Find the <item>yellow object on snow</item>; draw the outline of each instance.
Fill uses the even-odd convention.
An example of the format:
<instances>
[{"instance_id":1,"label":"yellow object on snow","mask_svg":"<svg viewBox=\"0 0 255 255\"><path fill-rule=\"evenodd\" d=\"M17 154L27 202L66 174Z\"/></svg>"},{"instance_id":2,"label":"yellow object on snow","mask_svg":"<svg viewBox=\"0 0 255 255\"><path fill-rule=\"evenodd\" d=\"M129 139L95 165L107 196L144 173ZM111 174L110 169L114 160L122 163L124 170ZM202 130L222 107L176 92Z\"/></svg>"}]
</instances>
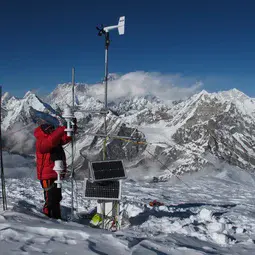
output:
<instances>
[{"instance_id":1,"label":"yellow object on snow","mask_svg":"<svg viewBox=\"0 0 255 255\"><path fill-rule=\"evenodd\" d=\"M102 220L101 216L99 214L95 214L91 220L90 223L91 224L94 226L99 226L101 224Z\"/></svg>"}]
</instances>

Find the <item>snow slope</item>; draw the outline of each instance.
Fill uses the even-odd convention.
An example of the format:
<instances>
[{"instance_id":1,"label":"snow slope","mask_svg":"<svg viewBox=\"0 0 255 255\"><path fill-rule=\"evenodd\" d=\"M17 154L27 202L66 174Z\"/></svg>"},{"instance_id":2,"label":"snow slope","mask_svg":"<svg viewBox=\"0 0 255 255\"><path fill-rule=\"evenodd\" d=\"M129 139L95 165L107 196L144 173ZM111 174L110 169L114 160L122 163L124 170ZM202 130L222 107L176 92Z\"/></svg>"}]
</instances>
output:
<instances>
[{"instance_id":1,"label":"snow slope","mask_svg":"<svg viewBox=\"0 0 255 255\"><path fill-rule=\"evenodd\" d=\"M121 209L125 211L129 219L129 224L126 228L114 233L92 228L87 225L88 221L81 217L72 222L49 220L41 213L43 202L43 195L39 182L31 178L31 171L36 170L28 165L32 164L32 159L23 159L22 164L12 169L19 173L23 173L23 178L7 178L8 211L0 211L0 240L1 254L113 254L146 254L150 255L161 254L177 255L184 254L200 255L209 254L253 254L255 247L255 219L254 214L255 208L254 195L255 176L249 173L224 164L224 168L217 171L209 169L187 176L183 176L182 181L173 178L167 183L150 183L133 178L131 168L129 172L129 179L123 183L123 193L121 205ZM95 207L95 201L89 201L82 198L82 181L77 182L75 205L77 209L77 215L82 215ZM67 220L70 212L70 182L66 181L63 188L62 217ZM154 208L147 205L154 199L162 202L166 205ZM8 169L12 168L10 155L5 154L4 160L9 163ZM23 167L28 167L25 173Z\"/></svg>"}]
</instances>

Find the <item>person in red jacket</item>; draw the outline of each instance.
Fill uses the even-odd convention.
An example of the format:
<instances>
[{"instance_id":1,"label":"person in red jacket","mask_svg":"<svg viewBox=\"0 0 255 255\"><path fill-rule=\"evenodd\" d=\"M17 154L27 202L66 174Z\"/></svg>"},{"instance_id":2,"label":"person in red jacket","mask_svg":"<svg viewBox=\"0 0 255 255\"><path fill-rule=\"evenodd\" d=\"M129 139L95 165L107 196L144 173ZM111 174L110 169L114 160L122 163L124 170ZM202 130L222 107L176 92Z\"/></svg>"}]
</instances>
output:
<instances>
[{"instance_id":1,"label":"person in red jacket","mask_svg":"<svg viewBox=\"0 0 255 255\"><path fill-rule=\"evenodd\" d=\"M70 142L72 138L67 136L65 130L66 126L60 126L55 129L51 124L45 123L36 128L34 132L34 135L36 139L36 157L37 173L37 177L40 181L41 185L44 190L44 195L45 203L43 209L43 213L49 217L57 219L61 219L60 201L62 200L61 188L57 188L57 185L54 183L57 178L57 173L53 169L55 160L62 160L64 165L63 178L65 174L67 166L66 162L66 158L64 150L62 146Z\"/></svg>"}]
</instances>

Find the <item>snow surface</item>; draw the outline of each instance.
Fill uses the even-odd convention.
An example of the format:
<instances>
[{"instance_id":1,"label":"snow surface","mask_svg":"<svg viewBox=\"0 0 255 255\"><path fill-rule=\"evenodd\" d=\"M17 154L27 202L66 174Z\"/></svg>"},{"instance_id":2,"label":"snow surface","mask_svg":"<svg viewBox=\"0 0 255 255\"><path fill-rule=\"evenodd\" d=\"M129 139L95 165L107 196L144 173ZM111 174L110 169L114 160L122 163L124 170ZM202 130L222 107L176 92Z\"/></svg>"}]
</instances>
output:
<instances>
[{"instance_id":1,"label":"snow surface","mask_svg":"<svg viewBox=\"0 0 255 255\"><path fill-rule=\"evenodd\" d=\"M4 162L7 179L8 211L0 213L0 254L40 254L44 253L55 254L171 254L253 254L255 249L255 210L254 193L255 179L253 175L238 168L231 167L225 163L221 164L211 155L202 156L217 167L218 171L204 170L200 172L182 176L183 183L165 170L164 174L172 178L166 183L151 183L147 181L161 171L153 162L143 168L129 169L129 179L123 183L123 193L121 207L128 217L129 225L115 233L90 228L87 220L81 216L95 207L95 201L87 201L82 198L83 181L77 181L76 194L77 218L75 222L57 221L47 219L41 212L43 201L43 194L39 183L35 178L35 163L33 157L24 158L20 155L4 154ZM147 150L154 154L157 144L164 148L166 154L174 143L172 136L180 127L186 124L196 114L201 114L197 109L205 103L216 101L222 103L224 111L230 111L233 103L248 123L252 123L255 115L255 100L234 89L229 91L209 94L205 90L180 103L169 102L194 94L200 86L195 85L190 88L175 88L175 77L165 77L161 78L156 74L152 75L136 72L127 75L113 78L109 85L111 100L119 100L117 107L123 109L120 119L140 129L145 135L149 143ZM39 111L46 111L48 107L29 91L21 100L4 94L3 102L6 113L3 123L4 130L11 128L10 136L15 138L16 146L29 147L33 140L28 138L27 133L31 133L27 126L16 127L16 123L29 123L28 109L31 105ZM78 84L75 88L76 104L82 110L102 109L103 84L91 85ZM185 144L179 150L186 151L185 158L181 157L174 162L175 165L187 165L190 172L195 156L200 155L203 141L200 136L197 141L199 145L192 143ZM48 98L55 108L71 103L70 83L58 86ZM64 182L62 207L63 219L67 220L70 213L71 193L69 180ZM237 132L233 136L243 150L252 156L253 152L245 135ZM83 136L76 147L75 159L79 157L79 152L83 147L91 144L92 136ZM102 124L102 119L94 116L85 132L96 132ZM164 202L164 206L153 208L149 206L149 202L155 199ZM111 132L115 132L118 125L117 117L110 115L109 120L113 123ZM152 97L153 93L168 102L164 105ZM151 91L151 100L147 100L147 91ZM157 117L157 113L166 114L166 117ZM85 116L81 114L77 117L79 122ZM203 124L203 120L198 117L199 125ZM239 158L241 162L246 163L245 159ZM127 95L129 100L122 101ZM22 132L16 132L22 127ZM177 150L179 145L175 144Z\"/></svg>"},{"instance_id":2,"label":"snow surface","mask_svg":"<svg viewBox=\"0 0 255 255\"><path fill-rule=\"evenodd\" d=\"M4 154L7 178L6 185L7 189L8 211L0 211L0 240L1 254L119 254L161 254L172 254L176 255L185 254L193 255L212 254L253 254L255 247L255 205L254 196L255 176L237 168L225 167L225 170L213 171L205 170L198 173L182 177L182 181L173 178L167 183L151 183L129 179L123 182L121 209L128 215L129 225L121 230L114 233L89 227L86 219L77 217L76 222L50 220L41 213L43 202L43 194L39 183L34 177L33 158L23 158L17 155ZM96 202L82 199L83 181L77 181L75 203L77 210L76 216L83 215L94 208ZM65 180L63 190L62 213L63 219L68 219L70 212L70 182ZM149 206L149 202L155 199L162 202L166 205L154 208ZM14 178L14 171L18 177ZM13 168L15 161L17 166Z\"/></svg>"}]
</instances>

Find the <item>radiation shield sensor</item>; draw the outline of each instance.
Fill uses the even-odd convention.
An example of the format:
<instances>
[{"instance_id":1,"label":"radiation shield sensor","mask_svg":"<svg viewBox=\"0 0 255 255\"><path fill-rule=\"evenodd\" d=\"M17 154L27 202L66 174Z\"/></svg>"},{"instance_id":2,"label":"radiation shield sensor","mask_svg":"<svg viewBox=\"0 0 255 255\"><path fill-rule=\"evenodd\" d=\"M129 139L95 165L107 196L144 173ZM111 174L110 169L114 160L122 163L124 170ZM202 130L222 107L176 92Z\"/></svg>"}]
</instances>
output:
<instances>
[{"instance_id":1,"label":"radiation shield sensor","mask_svg":"<svg viewBox=\"0 0 255 255\"><path fill-rule=\"evenodd\" d=\"M67 131L67 136L70 137L72 136L72 132L74 132L74 130L72 126L73 125L72 120L74 117L74 116L70 108L68 107L64 109L63 118L65 118L66 122L67 122L67 126L65 130L66 133Z\"/></svg>"},{"instance_id":2,"label":"radiation shield sensor","mask_svg":"<svg viewBox=\"0 0 255 255\"><path fill-rule=\"evenodd\" d=\"M57 180L55 180L56 185L57 183L57 188L61 188L62 186L62 182L60 177L62 172L64 169L64 165L62 160L57 160L54 162L54 166L53 170L57 173Z\"/></svg>"}]
</instances>

